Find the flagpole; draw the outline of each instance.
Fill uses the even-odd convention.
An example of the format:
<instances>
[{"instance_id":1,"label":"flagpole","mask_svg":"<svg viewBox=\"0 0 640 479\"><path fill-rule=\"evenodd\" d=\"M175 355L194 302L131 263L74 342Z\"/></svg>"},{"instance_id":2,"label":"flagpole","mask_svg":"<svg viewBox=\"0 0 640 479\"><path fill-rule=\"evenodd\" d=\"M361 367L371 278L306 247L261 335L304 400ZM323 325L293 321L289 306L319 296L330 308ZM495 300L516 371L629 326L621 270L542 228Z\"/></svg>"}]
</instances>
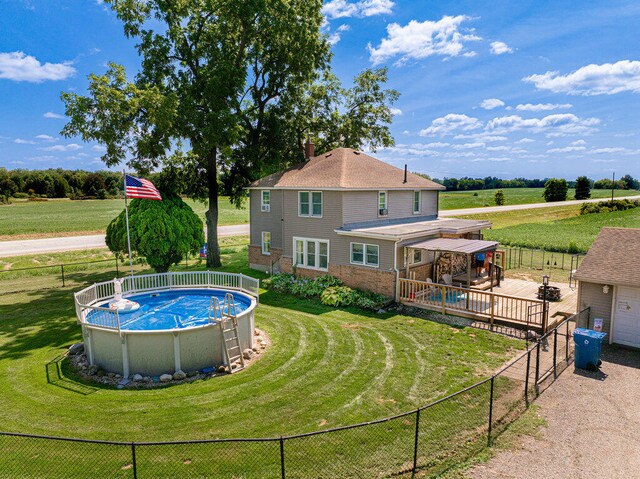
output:
<instances>
[{"instance_id":1,"label":"flagpole","mask_svg":"<svg viewBox=\"0 0 640 479\"><path fill-rule=\"evenodd\" d=\"M124 193L125 209L126 225L127 233L128 251L130 267L130 273L133 277L133 268L132 259L131 244L130 237L129 220L126 189L126 173L123 169L124 187Z\"/></svg>"}]
</instances>

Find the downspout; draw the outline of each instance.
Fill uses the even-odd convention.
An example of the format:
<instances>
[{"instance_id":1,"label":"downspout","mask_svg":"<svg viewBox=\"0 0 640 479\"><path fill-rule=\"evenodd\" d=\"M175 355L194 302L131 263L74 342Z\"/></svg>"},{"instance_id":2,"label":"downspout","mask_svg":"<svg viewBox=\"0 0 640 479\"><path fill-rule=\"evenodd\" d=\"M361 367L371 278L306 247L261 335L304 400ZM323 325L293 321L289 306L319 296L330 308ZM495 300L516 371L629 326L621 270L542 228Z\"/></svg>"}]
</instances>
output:
<instances>
[{"instance_id":1,"label":"downspout","mask_svg":"<svg viewBox=\"0 0 640 479\"><path fill-rule=\"evenodd\" d=\"M399 281L399 270L397 266L397 251L398 245L401 240L402 239L399 239L394 242L394 264L395 278L394 294L396 303L400 302L399 301L399 287L398 289Z\"/></svg>"}]
</instances>

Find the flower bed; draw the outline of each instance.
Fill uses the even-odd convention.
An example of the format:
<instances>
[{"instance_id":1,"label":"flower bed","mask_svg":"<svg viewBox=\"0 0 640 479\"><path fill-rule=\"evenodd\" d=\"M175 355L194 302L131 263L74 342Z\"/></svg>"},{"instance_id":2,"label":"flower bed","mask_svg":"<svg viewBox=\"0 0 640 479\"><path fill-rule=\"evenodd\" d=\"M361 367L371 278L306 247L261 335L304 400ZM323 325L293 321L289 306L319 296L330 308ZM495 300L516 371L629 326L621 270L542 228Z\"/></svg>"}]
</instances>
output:
<instances>
[{"instance_id":1,"label":"flower bed","mask_svg":"<svg viewBox=\"0 0 640 479\"><path fill-rule=\"evenodd\" d=\"M375 293L354 289L344 285L340 279L330 275L326 275L314 278L304 278L286 273L279 273L262 282L262 286L272 290L291 294L305 298L315 298L320 300L323 304L337 307L346 306L355 306L360 308L374 311L382 307L386 300L383 296Z\"/></svg>"}]
</instances>

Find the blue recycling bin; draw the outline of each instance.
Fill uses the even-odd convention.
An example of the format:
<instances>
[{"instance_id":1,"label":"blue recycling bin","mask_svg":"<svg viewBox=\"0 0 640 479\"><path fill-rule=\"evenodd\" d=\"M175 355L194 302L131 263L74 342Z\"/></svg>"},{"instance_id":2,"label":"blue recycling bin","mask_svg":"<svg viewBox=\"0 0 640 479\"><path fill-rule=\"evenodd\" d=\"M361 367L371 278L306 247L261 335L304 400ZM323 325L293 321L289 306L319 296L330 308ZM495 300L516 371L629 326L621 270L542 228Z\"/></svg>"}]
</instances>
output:
<instances>
[{"instance_id":1,"label":"blue recycling bin","mask_svg":"<svg viewBox=\"0 0 640 479\"><path fill-rule=\"evenodd\" d=\"M575 346L575 367L582 369L593 370L597 369L600 364L601 346L606 333L599 332L583 328L576 328L573 333L573 337Z\"/></svg>"}]
</instances>

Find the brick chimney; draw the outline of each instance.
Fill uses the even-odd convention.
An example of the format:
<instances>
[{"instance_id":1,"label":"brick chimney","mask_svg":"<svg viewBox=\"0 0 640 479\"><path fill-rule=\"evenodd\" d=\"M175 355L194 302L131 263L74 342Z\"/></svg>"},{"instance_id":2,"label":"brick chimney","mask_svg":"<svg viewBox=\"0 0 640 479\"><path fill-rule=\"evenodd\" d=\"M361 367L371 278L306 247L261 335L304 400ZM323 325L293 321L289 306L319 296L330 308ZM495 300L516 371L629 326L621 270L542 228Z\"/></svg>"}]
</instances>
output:
<instances>
[{"instance_id":1,"label":"brick chimney","mask_svg":"<svg viewBox=\"0 0 640 479\"><path fill-rule=\"evenodd\" d=\"M314 145L311 141L309 136L307 136L307 138L306 142L304 146L305 156L305 161L308 161L314 157Z\"/></svg>"}]
</instances>

